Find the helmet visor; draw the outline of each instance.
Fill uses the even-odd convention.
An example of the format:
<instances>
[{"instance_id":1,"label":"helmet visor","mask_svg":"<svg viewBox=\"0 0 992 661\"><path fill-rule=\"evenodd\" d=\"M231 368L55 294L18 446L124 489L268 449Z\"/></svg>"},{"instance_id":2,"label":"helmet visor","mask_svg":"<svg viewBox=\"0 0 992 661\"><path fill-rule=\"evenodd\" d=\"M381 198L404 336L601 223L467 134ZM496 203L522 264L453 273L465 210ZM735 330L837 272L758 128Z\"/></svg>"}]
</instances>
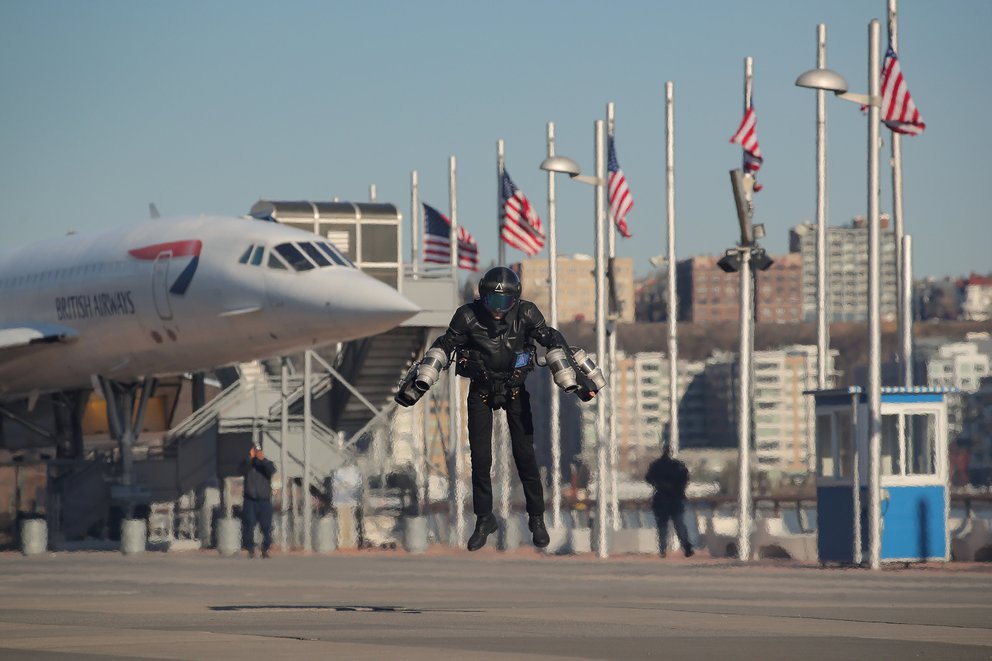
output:
<instances>
[{"instance_id":1,"label":"helmet visor","mask_svg":"<svg viewBox=\"0 0 992 661\"><path fill-rule=\"evenodd\" d=\"M502 293L491 293L486 295L484 301L487 308L494 313L505 313L511 309L517 302L518 297Z\"/></svg>"}]
</instances>

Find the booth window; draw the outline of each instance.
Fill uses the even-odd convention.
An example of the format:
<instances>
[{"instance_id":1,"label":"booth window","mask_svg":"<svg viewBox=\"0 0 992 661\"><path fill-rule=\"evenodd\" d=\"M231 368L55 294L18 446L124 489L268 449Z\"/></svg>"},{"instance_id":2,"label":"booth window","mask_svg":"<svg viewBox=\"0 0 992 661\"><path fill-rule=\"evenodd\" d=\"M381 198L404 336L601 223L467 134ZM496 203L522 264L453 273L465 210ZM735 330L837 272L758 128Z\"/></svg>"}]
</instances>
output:
<instances>
[{"instance_id":1,"label":"booth window","mask_svg":"<svg viewBox=\"0 0 992 661\"><path fill-rule=\"evenodd\" d=\"M881 442L881 462L880 471L881 475L903 475L900 453L899 430L900 415L882 415Z\"/></svg>"},{"instance_id":2,"label":"booth window","mask_svg":"<svg viewBox=\"0 0 992 661\"><path fill-rule=\"evenodd\" d=\"M839 445L838 451L839 461L839 477L848 477L852 475L853 453L853 432L851 415L849 411L836 411L835 427L836 431L835 437Z\"/></svg>"},{"instance_id":3,"label":"booth window","mask_svg":"<svg viewBox=\"0 0 992 661\"><path fill-rule=\"evenodd\" d=\"M936 423L935 416L926 414L905 415L905 455L907 459L907 474L926 475L936 474L935 457L936 435Z\"/></svg>"},{"instance_id":4,"label":"booth window","mask_svg":"<svg viewBox=\"0 0 992 661\"><path fill-rule=\"evenodd\" d=\"M936 473L936 415L922 413L920 414L895 414L882 416L882 456L881 471L883 475L932 475Z\"/></svg>"},{"instance_id":5,"label":"booth window","mask_svg":"<svg viewBox=\"0 0 992 661\"><path fill-rule=\"evenodd\" d=\"M835 477L835 473L833 445L833 425L832 414L821 414L816 416L816 436L817 460L817 475L820 477Z\"/></svg>"},{"instance_id":6,"label":"booth window","mask_svg":"<svg viewBox=\"0 0 992 661\"><path fill-rule=\"evenodd\" d=\"M854 437L852 425L852 416L849 410L840 410L816 415L817 476L827 478L846 478L851 476L853 472L853 449Z\"/></svg>"}]
</instances>

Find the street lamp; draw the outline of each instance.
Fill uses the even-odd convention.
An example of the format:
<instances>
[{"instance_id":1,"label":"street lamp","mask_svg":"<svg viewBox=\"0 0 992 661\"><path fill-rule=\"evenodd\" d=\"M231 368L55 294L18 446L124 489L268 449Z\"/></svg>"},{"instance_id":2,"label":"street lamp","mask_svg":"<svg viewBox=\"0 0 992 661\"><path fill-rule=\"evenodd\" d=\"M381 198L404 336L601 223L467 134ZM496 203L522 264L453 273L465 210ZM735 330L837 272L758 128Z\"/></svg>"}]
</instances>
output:
<instances>
[{"instance_id":1,"label":"street lamp","mask_svg":"<svg viewBox=\"0 0 992 661\"><path fill-rule=\"evenodd\" d=\"M727 250L716 266L727 273L739 272L740 320L738 367L737 421L739 450L738 535L737 553L741 562L750 559L751 497L750 451L752 394L751 389L751 368L754 346L753 341L754 307L752 274L756 270L767 270L774 262L755 240L764 236L764 226L752 224L753 207L751 201L754 184L754 176L739 169L729 171L740 230L740 241L736 247Z\"/></svg>"},{"instance_id":2,"label":"street lamp","mask_svg":"<svg viewBox=\"0 0 992 661\"><path fill-rule=\"evenodd\" d=\"M797 78L795 84L800 87L834 92L838 97L868 107L868 217L869 225L868 248L868 334L869 348L868 389L869 418L868 422L869 444L869 516L870 568L880 568L881 534L880 508L881 383L880 288L879 247L880 228L879 207L879 168L880 74L879 50L880 40L880 22L876 19L869 23L868 95L849 93L846 80L839 74L823 67L805 72Z\"/></svg>"},{"instance_id":3,"label":"street lamp","mask_svg":"<svg viewBox=\"0 0 992 661\"><path fill-rule=\"evenodd\" d=\"M595 322L597 359L603 364L606 353L606 300L604 235L606 211L605 204L606 197L605 192L606 178L605 173L604 120L596 120L594 131L596 176L582 175L580 166L571 158L556 155L545 159L539 168L547 172L568 174L572 179L595 187L595 275L596 307ZM606 472L606 404L605 397L596 397L597 477L597 551L600 558L608 558L606 534L607 477Z\"/></svg>"}]
</instances>

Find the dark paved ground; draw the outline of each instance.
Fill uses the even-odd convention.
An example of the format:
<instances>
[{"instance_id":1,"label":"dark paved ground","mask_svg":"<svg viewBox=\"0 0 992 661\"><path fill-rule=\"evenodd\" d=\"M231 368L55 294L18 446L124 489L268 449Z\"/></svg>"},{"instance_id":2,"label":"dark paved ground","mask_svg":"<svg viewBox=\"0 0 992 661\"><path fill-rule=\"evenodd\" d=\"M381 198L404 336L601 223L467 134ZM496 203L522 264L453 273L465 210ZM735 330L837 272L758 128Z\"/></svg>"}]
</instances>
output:
<instances>
[{"instance_id":1,"label":"dark paved ground","mask_svg":"<svg viewBox=\"0 0 992 661\"><path fill-rule=\"evenodd\" d=\"M28 558L12 553L0 554L0 659L156 658L185 659L531 659L552 657L586 659L992 659L992 566L976 565L881 570L828 569L764 562L745 566L729 561L638 558L544 557L529 550L504 555L487 549L476 554L436 549L421 557L386 551L340 553L327 556L278 555L270 560L226 559L208 551L124 557L116 553L62 553Z\"/></svg>"}]
</instances>

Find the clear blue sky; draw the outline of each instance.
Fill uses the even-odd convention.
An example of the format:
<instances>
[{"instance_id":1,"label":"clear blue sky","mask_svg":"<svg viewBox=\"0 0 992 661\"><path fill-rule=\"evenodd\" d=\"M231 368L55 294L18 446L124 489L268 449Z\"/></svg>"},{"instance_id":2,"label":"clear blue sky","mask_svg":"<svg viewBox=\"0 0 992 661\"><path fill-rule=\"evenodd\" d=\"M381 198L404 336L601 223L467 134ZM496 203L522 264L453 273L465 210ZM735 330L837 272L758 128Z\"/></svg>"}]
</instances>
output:
<instances>
[{"instance_id":1,"label":"clear blue sky","mask_svg":"<svg viewBox=\"0 0 992 661\"><path fill-rule=\"evenodd\" d=\"M868 21L879 17L886 40L886 0L756 0L745 2L433 1L303 2L6 0L0 4L0 47L0 195L4 246L64 233L143 220L153 200L164 215L198 213L244 214L257 199L367 199L369 183L376 183L380 201L394 201L409 218L410 170L419 170L423 200L447 210L447 157L457 155L459 219L478 239L484 263L497 256L495 140L505 138L508 171L544 216L547 178L537 167L545 152L546 122L557 125L558 150L592 169L594 120L604 116L607 101L617 103L617 150L635 200L629 220L635 239L618 243L618 255L633 257L639 275L649 270L648 257L665 252L664 85L670 79L675 86L677 247L679 257L720 252L734 243L737 231L727 171L740 165L740 148L727 142L742 116L743 59L755 58L754 100L764 163L755 219L766 224L770 252L785 252L789 227L815 216L814 92L793 87L797 74L815 65L816 25L827 24L828 66L846 75L853 91L866 92ZM992 32L992 3L987 0L900 0L900 46L903 71L928 127L923 136L904 139L905 223L914 238L916 276L992 271L989 193L992 186L988 33ZM829 222L842 225L866 210L866 119L853 104L828 100ZM560 252L592 252L592 188L558 179ZM892 208L887 144L882 153L882 211Z\"/></svg>"}]
</instances>

